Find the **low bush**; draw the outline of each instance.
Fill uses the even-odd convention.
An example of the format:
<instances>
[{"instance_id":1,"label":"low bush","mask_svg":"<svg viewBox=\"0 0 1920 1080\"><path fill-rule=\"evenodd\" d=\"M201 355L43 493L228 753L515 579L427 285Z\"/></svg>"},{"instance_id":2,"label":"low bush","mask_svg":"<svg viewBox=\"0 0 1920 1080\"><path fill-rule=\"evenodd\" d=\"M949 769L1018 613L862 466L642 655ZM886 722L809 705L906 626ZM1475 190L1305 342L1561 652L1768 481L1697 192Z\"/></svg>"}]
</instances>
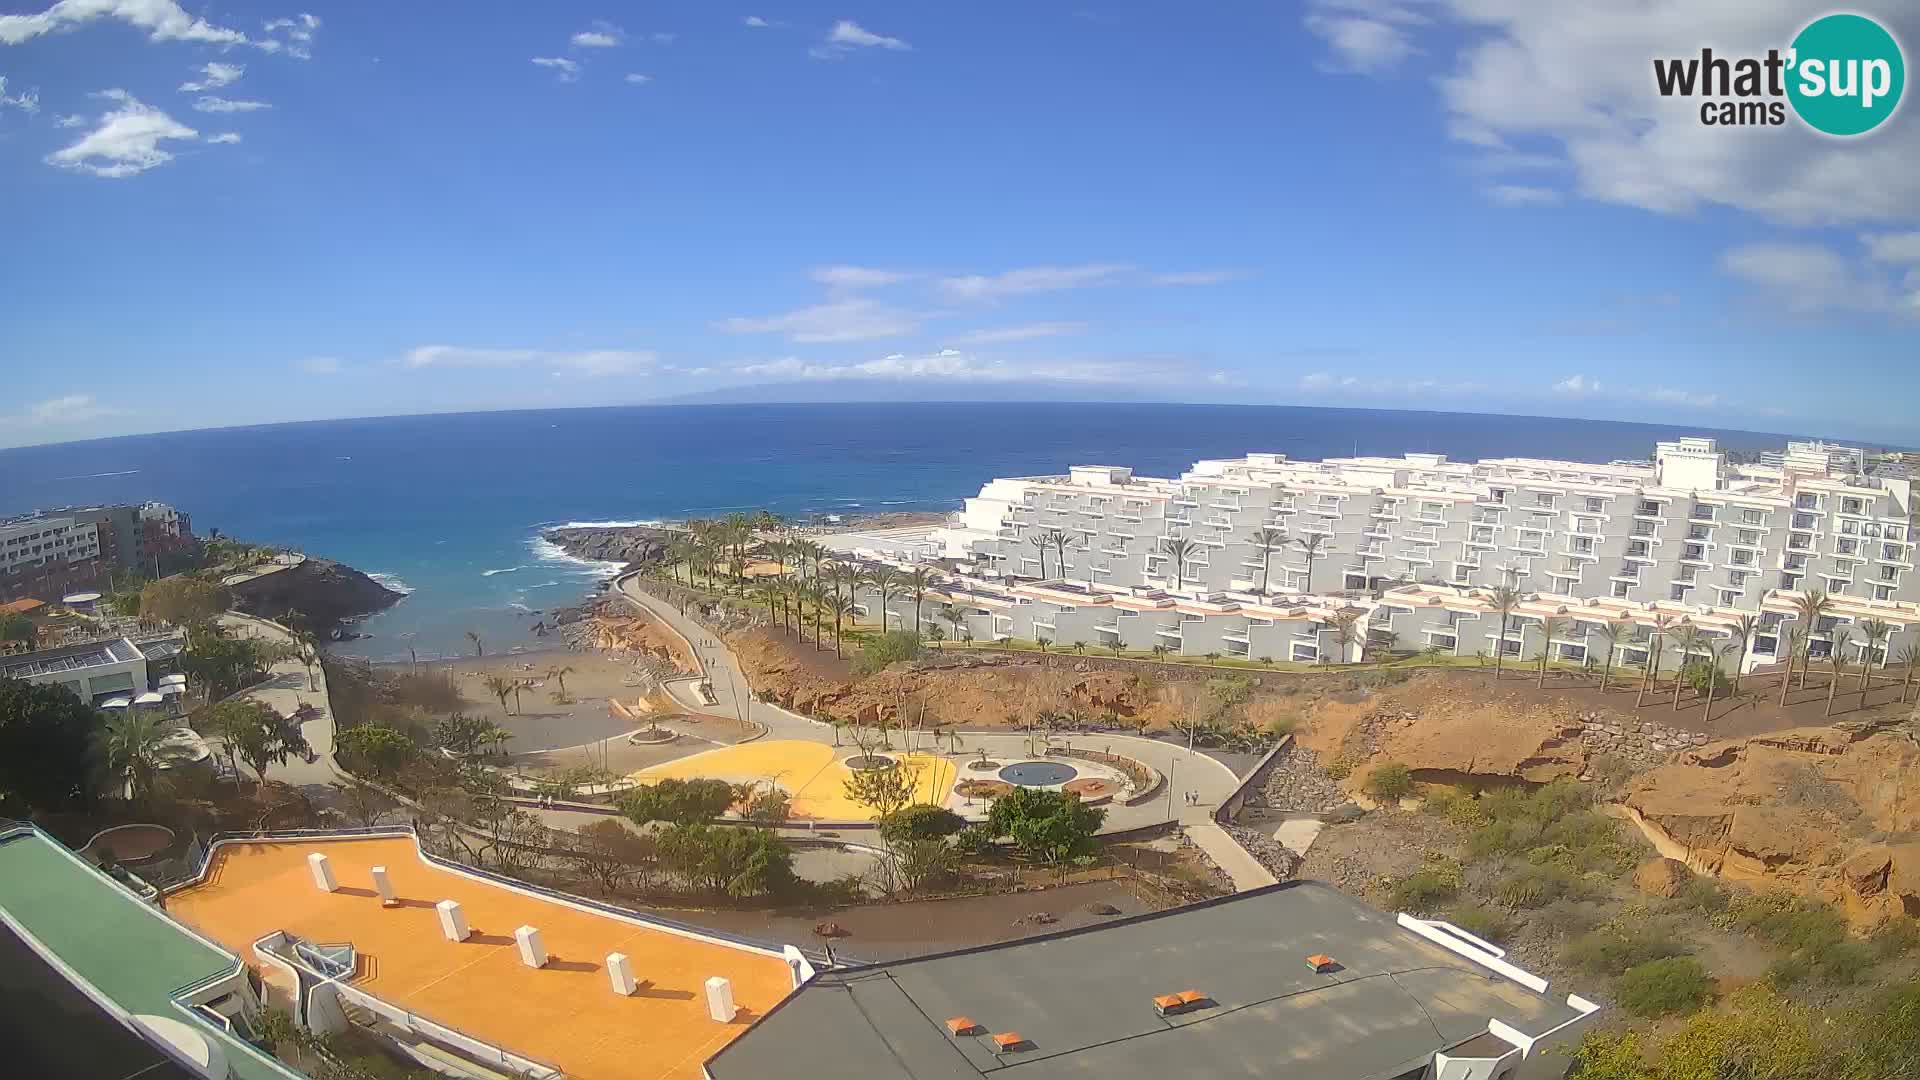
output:
<instances>
[{"instance_id":1,"label":"low bush","mask_svg":"<svg viewBox=\"0 0 1920 1080\"><path fill-rule=\"evenodd\" d=\"M1529 863L1516 869L1504 877L1495 887L1495 898L1510 909L1535 909L1557 900L1577 895L1581 892L1579 878L1568 869L1550 863Z\"/></svg>"},{"instance_id":2,"label":"low bush","mask_svg":"<svg viewBox=\"0 0 1920 1080\"><path fill-rule=\"evenodd\" d=\"M1397 800L1411 795L1416 787L1407 765L1397 762L1387 762L1375 767L1365 782L1364 789L1369 795L1381 800Z\"/></svg>"},{"instance_id":3,"label":"low bush","mask_svg":"<svg viewBox=\"0 0 1920 1080\"><path fill-rule=\"evenodd\" d=\"M1638 1017L1649 1018L1696 1010L1713 999L1713 983L1700 962L1689 956L1674 956L1649 961L1633 966L1623 973L1616 987L1616 996L1621 1006Z\"/></svg>"},{"instance_id":4,"label":"low bush","mask_svg":"<svg viewBox=\"0 0 1920 1080\"><path fill-rule=\"evenodd\" d=\"M1726 911L1731 898L1728 891L1711 878L1700 876L1692 876L1684 883L1673 899L1673 905L1685 910L1694 911L1710 917Z\"/></svg>"},{"instance_id":5,"label":"low bush","mask_svg":"<svg viewBox=\"0 0 1920 1080\"><path fill-rule=\"evenodd\" d=\"M1463 904L1451 908L1447 915L1447 921L1473 935L1496 944L1503 942L1513 932L1513 925L1507 917L1496 910L1479 905Z\"/></svg>"},{"instance_id":6,"label":"low bush","mask_svg":"<svg viewBox=\"0 0 1920 1080\"><path fill-rule=\"evenodd\" d=\"M869 675L884 669L893 663L918 659L922 655L923 647L920 637L909 630L894 630L873 636L863 645L861 653L852 663L854 674L862 676Z\"/></svg>"},{"instance_id":7,"label":"low bush","mask_svg":"<svg viewBox=\"0 0 1920 1080\"><path fill-rule=\"evenodd\" d=\"M1463 883L1461 867L1446 860L1430 859L1423 867L1395 883L1389 894L1389 906L1396 911L1415 913L1430 913L1438 910L1458 896Z\"/></svg>"},{"instance_id":8,"label":"low bush","mask_svg":"<svg viewBox=\"0 0 1920 1080\"><path fill-rule=\"evenodd\" d=\"M1656 960L1685 955L1689 951L1685 945L1659 929L1642 924L1630 928L1602 927L1582 935L1569 944L1563 956L1567 962L1589 974L1597 976L1617 976L1636 966Z\"/></svg>"}]
</instances>

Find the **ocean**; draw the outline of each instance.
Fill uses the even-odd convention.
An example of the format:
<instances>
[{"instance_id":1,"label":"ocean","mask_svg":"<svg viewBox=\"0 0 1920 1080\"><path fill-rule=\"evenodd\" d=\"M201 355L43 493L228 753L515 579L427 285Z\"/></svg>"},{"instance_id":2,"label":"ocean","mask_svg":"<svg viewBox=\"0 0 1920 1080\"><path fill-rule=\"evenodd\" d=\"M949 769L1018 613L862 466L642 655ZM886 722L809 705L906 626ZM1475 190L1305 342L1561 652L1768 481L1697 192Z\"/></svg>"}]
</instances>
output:
<instances>
[{"instance_id":1,"label":"ocean","mask_svg":"<svg viewBox=\"0 0 1920 1080\"><path fill-rule=\"evenodd\" d=\"M1520 454L1590 460L1649 457L1657 439L1704 433L1739 451L1778 447L1786 436L1584 420L1306 407L1051 403L886 403L862 404L646 406L357 419L146 435L0 451L0 516L50 506L161 500L191 513L196 534L212 528L249 541L290 545L355 566L408 593L406 600L357 627L367 638L341 645L342 652L388 660L464 653L470 629L494 652L537 647L528 631L539 612L578 601L617 567L572 560L539 539L540 529L554 525L660 521L764 508L785 515L955 509L990 477L1063 472L1070 464L1125 464L1146 475L1175 475L1197 459L1271 450L1298 458L1428 451L1463 459Z\"/></svg>"}]
</instances>

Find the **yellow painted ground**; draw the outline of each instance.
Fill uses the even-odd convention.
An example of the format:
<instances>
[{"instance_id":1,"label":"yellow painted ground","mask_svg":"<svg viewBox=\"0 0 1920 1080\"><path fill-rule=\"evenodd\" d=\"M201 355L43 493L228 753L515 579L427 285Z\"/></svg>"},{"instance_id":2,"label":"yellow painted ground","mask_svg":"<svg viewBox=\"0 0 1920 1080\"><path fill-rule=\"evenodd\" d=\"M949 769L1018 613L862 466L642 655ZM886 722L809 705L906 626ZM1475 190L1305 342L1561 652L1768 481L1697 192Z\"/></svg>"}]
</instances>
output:
<instances>
[{"instance_id":1,"label":"yellow painted ground","mask_svg":"<svg viewBox=\"0 0 1920 1080\"><path fill-rule=\"evenodd\" d=\"M441 869L418 858L411 839L372 838L318 842L266 842L229 846L217 852L207 882L168 896L169 912L251 962L253 941L279 929L316 942L352 942L361 955L361 989L474 1037L553 1065L575 1080L699 1080L702 1062L788 994L789 973L779 958L629 922ZM716 974L729 978L741 1013L732 1024L718 1024L707 1017L703 980ZM540 928L552 960L538 971L520 964L513 933L522 924ZM445 898L461 902L474 934L463 944L445 941L434 905ZM609 989L604 957L615 951L628 955L642 988L632 997L617 996ZM328 855L341 889L325 894L313 886L305 857L315 850ZM372 865L384 865L401 901L386 909L371 887Z\"/></svg>"},{"instance_id":2,"label":"yellow painted ground","mask_svg":"<svg viewBox=\"0 0 1920 1080\"><path fill-rule=\"evenodd\" d=\"M790 794L793 817L837 821L869 820L874 811L845 798L843 784L852 772L841 761L858 753L857 749L797 740L769 740L718 749L650 767L631 774L641 784L666 779L711 778L737 783L769 780ZM927 753L880 752L919 769L914 801L944 806L957 774L953 761Z\"/></svg>"}]
</instances>

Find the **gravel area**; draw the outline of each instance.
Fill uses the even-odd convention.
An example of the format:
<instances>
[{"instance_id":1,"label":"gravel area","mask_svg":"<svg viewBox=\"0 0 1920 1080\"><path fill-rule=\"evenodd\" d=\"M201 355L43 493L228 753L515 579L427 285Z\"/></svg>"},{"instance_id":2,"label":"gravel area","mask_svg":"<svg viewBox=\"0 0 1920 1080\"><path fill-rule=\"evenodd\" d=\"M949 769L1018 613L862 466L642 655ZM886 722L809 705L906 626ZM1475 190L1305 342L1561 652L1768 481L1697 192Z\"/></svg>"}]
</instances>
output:
<instances>
[{"instance_id":1,"label":"gravel area","mask_svg":"<svg viewBox=\"0 0 1920 1080\"><path fill-rule=\"evenodd\" d=\"M1250 796L1249 805L1310 813L1326 813L1347 803L1351 800L1323 770L1315 753L1296 742L1276 757L1269 768L1265 782L1260 791Z\"/></svg>"}]
</instances>

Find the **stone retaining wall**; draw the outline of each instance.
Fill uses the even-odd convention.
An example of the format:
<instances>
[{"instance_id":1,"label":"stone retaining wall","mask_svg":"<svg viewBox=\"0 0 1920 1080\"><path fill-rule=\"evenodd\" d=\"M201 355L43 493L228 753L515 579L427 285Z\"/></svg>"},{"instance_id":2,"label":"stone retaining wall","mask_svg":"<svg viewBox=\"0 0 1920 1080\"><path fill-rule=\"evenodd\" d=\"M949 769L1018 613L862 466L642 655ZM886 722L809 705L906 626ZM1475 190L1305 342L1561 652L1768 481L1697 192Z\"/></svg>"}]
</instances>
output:
<instances>
[{"instance_id":1,"label":"stone retaining wall","mask_svg":"<svg viewBox=\"0 0 1920 1080\"><path fill-rule=\"evenodd\" d=\"M1606 714L1591 712L1580 714L1581 741L1591 752L1619 757L1638 767L1649 768L1661 764L1678 751L1704 745L1712 740L1710 735L1672 728L1656 722L1609 718Z\"/></svg>"}]
</instances>

